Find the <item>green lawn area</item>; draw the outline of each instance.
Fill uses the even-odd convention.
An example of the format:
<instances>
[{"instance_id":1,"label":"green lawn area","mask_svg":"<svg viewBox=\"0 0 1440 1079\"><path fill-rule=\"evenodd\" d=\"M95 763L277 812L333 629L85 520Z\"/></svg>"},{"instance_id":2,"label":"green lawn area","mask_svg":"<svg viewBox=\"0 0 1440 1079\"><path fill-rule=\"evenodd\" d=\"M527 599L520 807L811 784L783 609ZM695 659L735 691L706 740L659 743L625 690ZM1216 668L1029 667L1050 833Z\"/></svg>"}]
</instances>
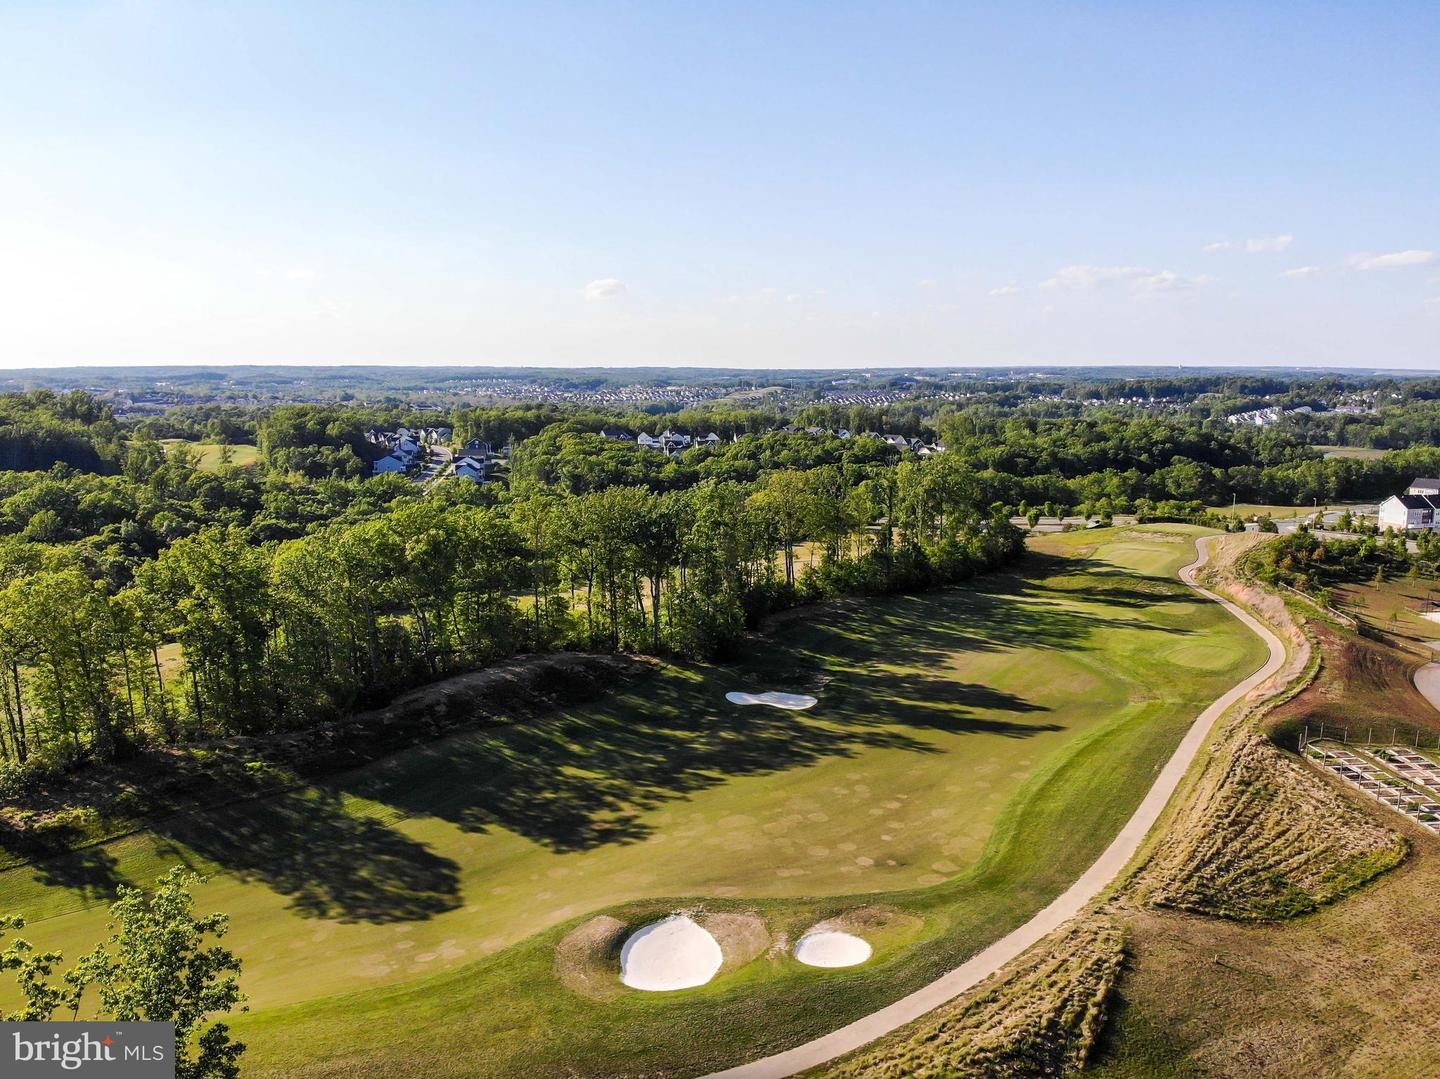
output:
<instances>
[{"instance_id":1,"label":"green lawn area","mask_svg":"<svg viewBox=\"0 0 1440 1079\"><path fill-rule=\"evenodd\" d=\"M395 755L317 787L154 823L150 831L0 876L0 910L26 914L33 943L77 954L102 935L104 893L119 880L146 881L179 860L216 874L198 895L201 908L228 911L254 1012L237 1020L249 1075L547 1075L693 1071L736 1062L831 1029L920 985L1013 927L1067 886L1108 843L1196 713L1263 659L1264 647L1235 621L1173 580L1202 530L1180 525L1047 535L1022 569L940 593L847 603L803 613L731 666L679 666L592 705L520 727L469 733ZM635 924L680 906L757 912L792 940L816 919L875 903L901 915L866 966L832 973L803 967L777 950L694 990L669 995L622 991L602 1003L570 992L555 978L555 943L570 927L602 909ZM727 705L728 689L814 691L821 703L808 714Z\"/></svg>"},{"instance_id":2,"label":"green lawn area","mask_svg":"<svg viewBox=\"0 0 1440 1079\"><path fill-rule=\"evenodd\" d=\"M1370 460L1382 458L1386 451L1381 449L1362 447L1317 445L1312 448L1329 458L1353 458Z\"/></svg>"},{"instance_id":3,"label":"green lawn area","mask_svg":"<svg viewBox=\"0 0 1440 1079\"><path fill-rule=\"evenodd\" d=\"M179 445L186 445L197 455L197 468L208 471L215 471L221 467L221 457L226 447L219 444L190 441L179 439L165 439L160 442L169 450ZM256 446L247 444L234 444L229 446L231 457L230 464L239 467L250 467L259 461L259 451Z\"/></svg>"},{"instance_id":4,"label":"green lawn area","mask_svg":"<svg viewBox=\"0 0 1440 1079\"><path fill-rule=\"evenodd\" d=\"M1312 504L1300 506L1290 506L1270 504L1249 504L1243 503L1235 506L1233 510L1243 518L1248 519L1253 516L1268 515L1277 520L1286 520L1298 517L1310 518L1316 511L1317 507ZM1361 505L1365 503L1350 503L1338 502L1319 505L1318 510L1341 510L1347 505ZM1209 507L1212 511L1229 515L1233 508L1228 504Z\"/></svg>"}]
</instances>

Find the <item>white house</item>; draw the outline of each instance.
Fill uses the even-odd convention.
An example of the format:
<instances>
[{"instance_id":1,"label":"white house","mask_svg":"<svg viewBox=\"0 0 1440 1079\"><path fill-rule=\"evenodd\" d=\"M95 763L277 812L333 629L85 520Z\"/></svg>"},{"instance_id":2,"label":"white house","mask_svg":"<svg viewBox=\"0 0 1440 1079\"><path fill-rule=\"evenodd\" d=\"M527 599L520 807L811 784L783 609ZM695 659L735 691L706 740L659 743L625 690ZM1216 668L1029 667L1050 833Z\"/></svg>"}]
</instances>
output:
<instances>
[{"instance_id":1,"label":"white house","mask_svg":"<svg viewBox=\"0 0 1440 1079\"><path fill-rule=\"evenodd\" d=\"M408 460L398 454L391 454L375 462L373 470L376 475L387 473L403 473L408 467Z\"/></svg>"},{"instance_id":2,"label":"white house","mask_svg":"<svg viewBox=\"0 0 1440 1079\"><path fill-rule=\"evenodd\" d=\"M1440 494L1407 494L1387 497L1379 506L1378 523L1380 528L1394 528L1401 531L1426 530L1440 530Z\"/></svg>"},{"instance_id":3,"label":"white house","mask_svg":"<svg viewBox=\"0 0 1440 1079\"><path fill-rule=\"evenodd\" d=\"M636 441L639 446L646 448L659 449L663 448L664 443L663 439L654 437L645 432L641 432L636 438Z\"/></svg>"}]
</instances>

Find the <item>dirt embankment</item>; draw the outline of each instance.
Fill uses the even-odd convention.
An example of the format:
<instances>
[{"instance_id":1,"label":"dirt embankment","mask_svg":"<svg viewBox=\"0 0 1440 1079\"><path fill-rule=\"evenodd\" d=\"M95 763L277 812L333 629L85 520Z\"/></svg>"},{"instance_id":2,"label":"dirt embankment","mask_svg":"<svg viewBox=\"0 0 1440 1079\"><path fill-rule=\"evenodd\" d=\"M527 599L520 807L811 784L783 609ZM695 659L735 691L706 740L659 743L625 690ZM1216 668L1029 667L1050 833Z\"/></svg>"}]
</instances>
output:
<instances>
[{"instance_id":1,"label":"dirt embankment","mask_svg":"<svg viewBox=\"0 0 1440 1079\"><path fill-rule=\"evenodd\" d=\"M384 707L298 730L148 750L122 762L90 767L35 786L20 797L0 803L0 867L47 856L129 832L150 816L228 804L368 763L390 753L466 729L522 722L561 707L587 702L656 671L655 661L623 655L558 653L518 656L480 671L460 675L404 693Z\"/></svg>"}]
</instances>

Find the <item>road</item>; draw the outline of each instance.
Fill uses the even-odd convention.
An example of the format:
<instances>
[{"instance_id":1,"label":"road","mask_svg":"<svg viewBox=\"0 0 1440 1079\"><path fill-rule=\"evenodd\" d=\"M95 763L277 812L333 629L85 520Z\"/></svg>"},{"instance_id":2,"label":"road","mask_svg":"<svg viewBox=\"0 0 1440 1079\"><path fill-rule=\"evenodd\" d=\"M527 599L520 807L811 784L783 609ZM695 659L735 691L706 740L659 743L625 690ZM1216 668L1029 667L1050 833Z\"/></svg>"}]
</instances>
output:
<instances>
[{"instance_id":1,"label":"road","mask_svg":"<svg viewBox=\"0 0 1440 1079\"><path fill-rule=\"evenodd\" d=\"M1338 509L1329 509L1324 512L1323 521L1326 526L1336 525L1347 510L1357 516L1374 517L1378 515L1378 505L1348 505ZM1280 534L1295 532L1301 523L1307 523L1314 517L1314 511L1292 518L1285 519L1275 518ZM1317 533L1323 535L1327 534L1328 530ZM1338 532L1333 535L1340 536L1344 535Z\"/></svg>"},{"instance_id":2,"label":"road","mask_svg":"<svg viewBox=\"0 0 1440 1079\"><path fill-rule=\"evenodd\" d=\"M890 1033L968 991L1079 914L1123 872L1155 824L1218 721L1229 707L1280 669L1285 659L1285 647L1279 638L1242 608L1196 584L1195 575L1209 558L1207 537L1197 540L1197 560L1180 571L1181 580L1203 596L1219 604L1263 639L1270 653L1264 665L1211 704L1195 720L1130 819L1094 864L1065 892L1021 926L938 979L890 1005L819 1038L774 1055L710 1075L706 1079L781 1079L831 1061Z\"/></svg>"}]
</instances>

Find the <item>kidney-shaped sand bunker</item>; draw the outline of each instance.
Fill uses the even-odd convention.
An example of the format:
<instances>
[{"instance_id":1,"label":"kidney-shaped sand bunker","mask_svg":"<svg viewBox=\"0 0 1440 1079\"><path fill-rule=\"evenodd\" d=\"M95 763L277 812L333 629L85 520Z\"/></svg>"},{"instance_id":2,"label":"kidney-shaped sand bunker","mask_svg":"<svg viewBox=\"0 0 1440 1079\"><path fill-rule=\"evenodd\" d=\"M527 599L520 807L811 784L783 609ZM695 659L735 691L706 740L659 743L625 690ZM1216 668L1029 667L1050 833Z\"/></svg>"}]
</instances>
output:
<instances>
[{"instance_id":1,"label":"kidney-shaped sand bunker","mask_svg":"<svg viewBox=\"0 0 1440 1079\"><path fill-rule=\"evenodd\" d=\"M815 967L834 968L853 966L864 962L870 958L872 951L871 945L863 939L852 934L832 929L822 929L818 927L809 931L798 941L794 950L795 958L804 964Z\"/></svg>"},{"instance_id":2,"label":"kidney-shaped sand bunker","mask_svg":"<svg viewBox=\"0 0 1440 1079\"><path fill-rule=\"evenodd\" d=\"M757 694L735 691L726 693L726 698L729 702L740 705L754 705L758 704L791 710L803 710L811 708L818 702L816 697L808 695L769 691Z\"/></svg>"},{"instance_id":3,"label":"kidney-shaped sand bunker","mask_svg":"<svg viewBox=\"0 0 1440 1079\"><path fill-rule=\"evenodd\" d=\"M713 935L686 915L676 914L641 928L627 939L621 950L621 982L632 988L649 991L672 991L704 985L719 971L724 959L720 945Z\"/></svg>"}]
</instances>

